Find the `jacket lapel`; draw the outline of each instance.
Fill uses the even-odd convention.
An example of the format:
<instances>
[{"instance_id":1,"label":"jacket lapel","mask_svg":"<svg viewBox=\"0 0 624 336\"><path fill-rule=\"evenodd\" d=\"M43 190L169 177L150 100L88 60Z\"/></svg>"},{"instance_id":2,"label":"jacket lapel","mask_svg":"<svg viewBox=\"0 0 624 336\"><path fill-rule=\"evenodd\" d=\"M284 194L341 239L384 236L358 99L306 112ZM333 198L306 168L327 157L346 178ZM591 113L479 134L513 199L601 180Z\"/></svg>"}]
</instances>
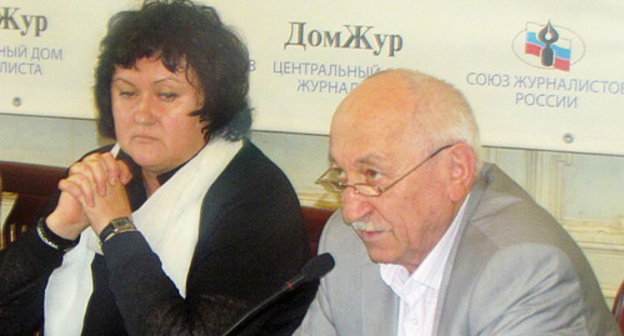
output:
<instances>
[{"instance_id":1,"label":"jacket lapel","mask_svg":"<svg viewBox=\"0 0 624 336\"><path fill-rule=\"evenodd\" d=\"M398 316L398 307L399 301L392 291L382 280L379 269L379 264L368 263L360 268L360 278L362 282L359 301L360 307L352 307L355 309L360 309L362 318L362 336L396 335Z\"/></svg>"},{"instance_id":2,"label":"jacket lapel","mask_svg":"<svg viewBox=\"0 0 624 336\"><path fill-rule=\"evenodd\" d=\"M468 203L460 225L459 231L451 249L440 286L440 292L438 296L438 302L434 318L433 335L446 336L440 333L440 321L450 316L453 316L454 305L446 302L449 285L451 278L458 279L464 278L463 274L452 273L457 254L458 246L464 235L466 228L472 220L475 212L480 202L488 182L484 180L484 173L491 167L488 165L484 165L481 176L474 185L469 195Z\"/></svg>"}]
</instances>

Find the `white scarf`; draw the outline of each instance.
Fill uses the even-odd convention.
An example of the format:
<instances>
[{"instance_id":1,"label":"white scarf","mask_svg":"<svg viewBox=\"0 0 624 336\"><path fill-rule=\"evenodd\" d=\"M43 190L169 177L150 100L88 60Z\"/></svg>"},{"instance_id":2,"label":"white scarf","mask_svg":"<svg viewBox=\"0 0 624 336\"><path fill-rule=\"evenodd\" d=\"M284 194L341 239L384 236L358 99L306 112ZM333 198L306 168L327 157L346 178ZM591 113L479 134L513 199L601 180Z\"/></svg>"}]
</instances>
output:
<instances>
[{"instance_id":1,"label":"white scarf","mask_svg":"<svg viewBox=\"0 0 624 336\"><path fill-rule=\"evenodd\" d=\"M164 271L174 283L182 296L186 296L186 280L198 237L200 213L203 199L209 188L242 147L242 141L230 142L220 139L214 139L191 160L182 167L137 210L132 215L134 224L143 235L154 252L159 256ZM91 265L95 253L101 253L99 239L91 228L82 232L79 244L64 255L62 265L54 271L50 277L45 293L44 310L45 321L44 332L45 336L67 336L80 335L83 327L84 316L93 288Z\"/></svg>"}]
</instances>

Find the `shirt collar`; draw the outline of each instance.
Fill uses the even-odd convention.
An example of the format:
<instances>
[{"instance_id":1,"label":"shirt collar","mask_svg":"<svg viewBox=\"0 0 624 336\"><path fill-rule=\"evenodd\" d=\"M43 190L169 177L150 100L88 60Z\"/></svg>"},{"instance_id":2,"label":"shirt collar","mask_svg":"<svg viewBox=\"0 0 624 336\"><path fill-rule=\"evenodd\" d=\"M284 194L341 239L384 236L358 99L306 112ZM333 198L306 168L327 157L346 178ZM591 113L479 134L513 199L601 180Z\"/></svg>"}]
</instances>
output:
<instances>
[{"instance_id":1,"label":"shirt collar","mask_svg":"<svg viewBox=\"0 0 624 336\"><path fill-rule=\"evenodd\" d=\"M380 264L380 272L383 280L402 300L411 305L420 299L426 291L430 290L439 291L445 266L454 242L458 234L461 221L462 221L469 195L464 201L453 221L443 236L415 271L410 275L408 271L404 266L393 264Z\"/></svg>"},{"instance_id":2,"label":"shirt collar","mask_svg":"<svg viewBox=\"0 0 624 336\"><path fill-rule=\"evenodd\" d=\"M117 157L127 163L133 175L133 177L142 176L141 168L129 155L122 151L121 150ZM185 165L188 161L171 170L157 176L158 181L161 185L168 181L179 169Z\"/></svg>"},{"instance_id":3,"label":"shirt collar","mask_svg":"<svg viewBox=\"0 0 624 336\"><path fill-rule=\"evenodd\" d=\"M129 155L122 151L120 151L117 157L125 162L128 166L132 174L132 178L126 186L126 190L127 190L132 209L136 210L147 200L147 196L143 182L143 177L141 168ZM189 161L169 171L156 176L161 186L166 182L181 168Z\"/></svg>"}]
</instances>

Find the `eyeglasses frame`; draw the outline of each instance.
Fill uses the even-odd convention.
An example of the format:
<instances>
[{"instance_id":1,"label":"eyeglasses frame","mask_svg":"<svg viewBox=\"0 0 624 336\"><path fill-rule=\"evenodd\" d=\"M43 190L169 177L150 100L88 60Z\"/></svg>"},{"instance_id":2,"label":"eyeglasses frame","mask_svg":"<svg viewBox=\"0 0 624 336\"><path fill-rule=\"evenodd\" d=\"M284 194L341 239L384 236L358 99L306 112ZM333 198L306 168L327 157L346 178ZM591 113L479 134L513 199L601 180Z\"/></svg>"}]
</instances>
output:
<instances>
[{"instance_id":1,"label":"eyeglasses frame","mask_svg":"<svg viewBox=\"0 0 624 336\"><path fill-rule=\"evenodd\" d=\"M314 182L324 187L328 192L343 193L348 187L352 187L357 194L360 195L374 197L378 197L389 190L398 183L443 151L455 145L456 143L445 145L439 148L415 166L386 186L384 187L363 182L349 184L323 178L335 167L330 167ZM362 193L360 186L365 186L376 192L372 194L366 193Z\"/></svg>"}]
</instances>

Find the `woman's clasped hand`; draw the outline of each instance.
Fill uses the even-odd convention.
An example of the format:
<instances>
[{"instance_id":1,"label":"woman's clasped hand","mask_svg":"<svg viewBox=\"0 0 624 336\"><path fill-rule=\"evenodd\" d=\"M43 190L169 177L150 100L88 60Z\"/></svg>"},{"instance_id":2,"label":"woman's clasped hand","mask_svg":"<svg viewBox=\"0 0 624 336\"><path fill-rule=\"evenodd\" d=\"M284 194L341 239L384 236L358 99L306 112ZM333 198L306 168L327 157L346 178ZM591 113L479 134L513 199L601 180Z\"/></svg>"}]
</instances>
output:
<instances>
[{"instance_id":1,"label":"woman's clasped hand","mask_svg":"<svg viewBox=\"0 0 624 336\"><path fill-rule=\"evenodd\" d=\"M132 176L126 163L120 160L116 160L110 152L90 154L82 160L72 165L69 170L69 176L58 183L61 194L57 207L48 219L48 225L52 230L69 239L76 239L83 230L90 226L98 236L102 230L112 219L131 216L132 212L126 191L124 187L130 180Z\"/></svg>"}]
</instances>

